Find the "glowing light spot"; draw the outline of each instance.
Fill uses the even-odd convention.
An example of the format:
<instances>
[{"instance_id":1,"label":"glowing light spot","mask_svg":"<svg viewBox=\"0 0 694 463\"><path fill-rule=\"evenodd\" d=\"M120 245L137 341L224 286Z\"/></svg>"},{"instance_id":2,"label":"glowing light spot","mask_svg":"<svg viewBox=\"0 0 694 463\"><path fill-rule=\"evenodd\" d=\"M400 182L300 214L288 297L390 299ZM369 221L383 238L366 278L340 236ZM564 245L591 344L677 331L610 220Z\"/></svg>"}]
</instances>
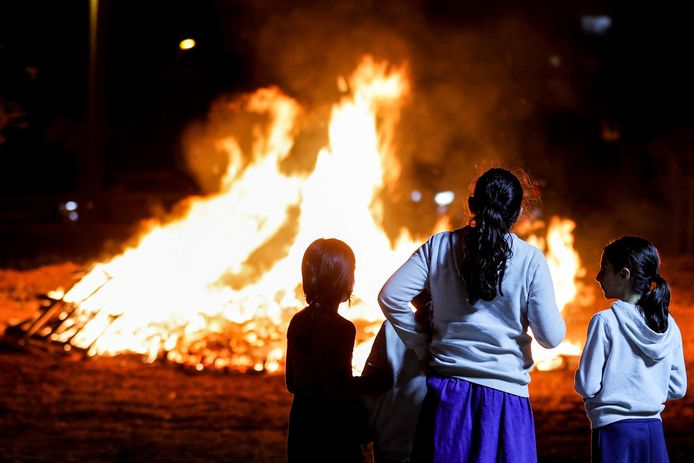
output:
<instances>
[{"instance_id":1,"label":"glowing light spot","mask_svg":"<svg viewBox=\"0 0 694 463\"><path fill-rule=\"evenodd\" d=\"M78 203L74 201L66 201L64 205L64 209L67 211L76 211L78 208Z\"/></svg>"},{"instance_id":2,"label":"glowing light spot","mask_svg":"<svg viewBox=\"0 0 694 463\"><path fill-rule=\"evenodd\" d=\"M455 198L455 194L451 191L445 191L435 194L434 200L438 206L446 206L452 203Z\"/></svg>"},{"instance_id":3,"label":"glowing light spot","mask_svg":"<svg viewBox=\"0 0 694 463\"><path fill-rule=\"evenodd\" d=\"M189 50L195 47L196 46L196 42L193 38L188 38L183 40L179 43L179 48L182 50Z\"/></svg>"},{"instance_id":4,"label":"glowing light spot","mask_svg":"<svg viewBox=\"0 0 694 463\"><path fill-rule=\"evenodd\" d=\"M414 202L420 202L422 198L422 194L421 192L417 190L413 190L410 195L411 200Z\"/></svg>"},{"instance_id":5,"label":"glowing light spot","mask_svg":"<svg viewBox=\"0 0 694 463\"><path fill-rule=\"evenodd\" d=\"M610 16L604 15L585 15L581 17L581 26L584 31L590 34L600 36L604 35L608 32L612 25L612 20Z\"/></svg>"},{"instance_id":6,"label":"glowing light spot","mask_svg":"<svg viewBox=\"0 0 694 463\"><path fill-rule=\"evenodd\" d=\"M267 372L272 373L277 372L280 368L281 367L279 363L277 362L270 362L266 364L266 371L269 371Z\"/></svg>"},{"instance_id":7,"label":"glowing light spot","mask_svg":"<svg viewBox=\"0 0 694 463\"><path fill-rule=\"evenodd\" d=\"M68 219L74 222L75 221L79 220L79 215L76 211L72 211L68 213Z\"/></svg>"}]
</instances>

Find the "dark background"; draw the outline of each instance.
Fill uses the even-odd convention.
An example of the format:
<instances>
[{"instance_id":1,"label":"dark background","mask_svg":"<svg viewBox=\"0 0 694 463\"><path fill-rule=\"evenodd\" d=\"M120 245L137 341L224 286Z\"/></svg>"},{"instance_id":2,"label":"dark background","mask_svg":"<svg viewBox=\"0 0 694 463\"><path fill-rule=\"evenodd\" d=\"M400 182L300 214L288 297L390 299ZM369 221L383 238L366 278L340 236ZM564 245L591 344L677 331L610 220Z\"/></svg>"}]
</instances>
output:
<instances>
[{"instance_id":1,"label":"dark background","mask_svg":"<svg viewBox=\"0 0 694 463\"><path fill-rule=\"evenodd\" d=\"M409 68L414 91L403 110L397 141L403 172L396 194L386 195L387 216L394 225L405 224L424 234L437 219L433 193L447 188L459 194L450 212L462 218L465 195L480 163L502 161L505 165L524 168L539 181L543 198L542 218L557 214L577 220L577 245L583 257L593 262L607 240L621 234L640 234L652 239L666 255L694 252L694 176L691 44L694 38L683 11L667 4L638 5L625 2L531 2L389 1L168 1L102 0L91 92L89 75L89 1L58 2L31 0L0 3L0 266L25 267L62 259L87 260L116 251L142 218L164 214L183 197L208 191L188 168L183 138L192 123L204 123L212 102L273 84L300 102L311 114L324 114L337 99L336 76L351 74L364 53ZM308 149L296 156L314 156L326 137L320 125L300 132L297 143ZM605 14L612 24L601 33L584 27L585 17ZM70 220L61 205L69 199L79 202L79 220ZM198 42L193 50L181 51L178 43L189 36ZM420 205L409 201L409 190L416 188L425 194Z\"/></svg>"}]
</instances>

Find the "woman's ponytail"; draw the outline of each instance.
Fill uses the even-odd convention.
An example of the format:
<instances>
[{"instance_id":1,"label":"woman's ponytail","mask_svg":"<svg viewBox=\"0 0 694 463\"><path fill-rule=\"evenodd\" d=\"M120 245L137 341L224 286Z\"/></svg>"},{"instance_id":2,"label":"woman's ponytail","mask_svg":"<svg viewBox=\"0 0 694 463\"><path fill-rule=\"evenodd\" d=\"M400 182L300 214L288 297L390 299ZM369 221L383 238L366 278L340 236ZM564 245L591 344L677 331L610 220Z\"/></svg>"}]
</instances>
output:
<instances>
[{"instance_id":1,"label":"woman's ponytail","mask_svg":"<svg viewBox=\"0 0 694 463\"><path fill-rule=\"evenodd\" d=\"M502 294L501 285L504 275L507 261L512 255L511 243L508 238L510 229L518 218L523 197L523 191L519 180L509 171L497 168L485 172L478 180L475 186L474 195L469 198L468 203L473 216L470 221L470 225L464 229L463 239L460 241L462 258L460 274L466 285L469 303L473 304L480 299L489 301L495 298L497 294Z\"/></svg>"}]
</instances>

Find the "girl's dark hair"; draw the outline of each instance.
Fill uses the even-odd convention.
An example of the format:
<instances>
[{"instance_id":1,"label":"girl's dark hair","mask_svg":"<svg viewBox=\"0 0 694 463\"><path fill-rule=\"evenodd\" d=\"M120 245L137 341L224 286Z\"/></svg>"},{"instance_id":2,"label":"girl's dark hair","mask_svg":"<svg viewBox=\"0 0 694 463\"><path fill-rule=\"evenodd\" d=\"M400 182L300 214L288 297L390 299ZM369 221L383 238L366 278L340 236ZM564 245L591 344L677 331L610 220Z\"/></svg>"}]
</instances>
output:
<instances>
[{"instance_id":1,"label":"girl's dark hair","mask_svg":"<svg viewBox=\"0 0 694 463\"><path fill-rule=\"evenodd\" d=\"M512 255L511 243L507 240L510 229L518 218L523 200L523 188L517 177L505 169L493 168L482 174L476 182L473 194L468 200L469 209L472 214L469 224L464 230L462 242L462 251L461 276L466 285L469 303L473 304L480 299L487 301L494 299L497 294L502 294L501 285L504 276L507 259Z\"/></svg>"},{"instance_id":2,"label":"girl's dark hair","mask_svg":"<svg viewBox=\"0 0 694 463\"><path fill-rule=\"evenodd\" d=\"M349 298L352 292L354 284L355 257L351 248L345 243L336 239L318 239L309 245L303 256L302 265L302 280L304 293L309 304L321 304L326 305L337 304Z\"/></svg>"},{"instance_id":3,"label":"girl's dark hair","mask_svg":"<svg viewBox=\"0 0 694 463\"><path fill-rule=\"evenodd\" d=\"M661 333L667 330L668 324L668 310L670 299L670 287L663 277L659 275L660 261L658 252L654 245L647 240L639 237L627 236L613 241L604 248L603 257L610 262L616 271L627 268L630 272L633 289L640 297L638 304L648 325L653 331Z\"/></svg>"}]
</instances>

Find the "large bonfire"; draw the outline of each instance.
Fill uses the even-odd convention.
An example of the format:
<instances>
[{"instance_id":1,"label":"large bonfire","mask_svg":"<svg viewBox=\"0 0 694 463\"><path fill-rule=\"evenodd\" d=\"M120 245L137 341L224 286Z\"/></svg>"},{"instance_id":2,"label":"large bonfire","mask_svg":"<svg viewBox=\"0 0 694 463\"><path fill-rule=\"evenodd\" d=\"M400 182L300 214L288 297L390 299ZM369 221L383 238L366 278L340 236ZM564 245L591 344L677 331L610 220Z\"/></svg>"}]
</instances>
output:
<instances>
[{"instance_id":1,"label":"large bonfire","mask_svg":"<svg viewBox=\"0 0 694 463\"><path fill-rule=\"evenodd\" d=\"M400 166L393 150L394 132L402 104L410 89L405 70L365 57L349 79L338 79L344 97L332 108L329 124L329 143L319 151L311 173L287 173L280 167L293 149L297 119L302 112L298 103L275 88L263 88L233 103L236 110L261 116L249 135L229 133L216 140L215 147L227 156L227 167L217 193L185 200L185 213L162 224L151 224L135 245L112 259L97 264L64 295L59 289L53 294L76 309L60 315L65 320L50 338L87 351L89 355L115 355L126 352L141 354L148 361L164 359L198 368L228 368L236 370L278 371L283 366L285 329L291 316L304 305L300 284L300 261L306 247L317 237L337 237L352 246L357 258L356 284L351 307L341 307L341 314L353 320L359 329L354 364L358 371L383 317L376 303L376 294L385 280L420 244L404 230L394 242L383 232L379 192L399 176ZM581 267L571 239L572 221L556 218L550 224L548 238L534 237L535 244L546 249L561 308L575 297L575 279ZM560 353L573 353L575 345L552 352L534 351L540 366L553 367ZM255 256L270 249L274 253L264 266L252 265ZM251 137L252 143L241 144L239 136ZM268 247L278 240L286 245Z\"/></svg>"}]
</instances>

